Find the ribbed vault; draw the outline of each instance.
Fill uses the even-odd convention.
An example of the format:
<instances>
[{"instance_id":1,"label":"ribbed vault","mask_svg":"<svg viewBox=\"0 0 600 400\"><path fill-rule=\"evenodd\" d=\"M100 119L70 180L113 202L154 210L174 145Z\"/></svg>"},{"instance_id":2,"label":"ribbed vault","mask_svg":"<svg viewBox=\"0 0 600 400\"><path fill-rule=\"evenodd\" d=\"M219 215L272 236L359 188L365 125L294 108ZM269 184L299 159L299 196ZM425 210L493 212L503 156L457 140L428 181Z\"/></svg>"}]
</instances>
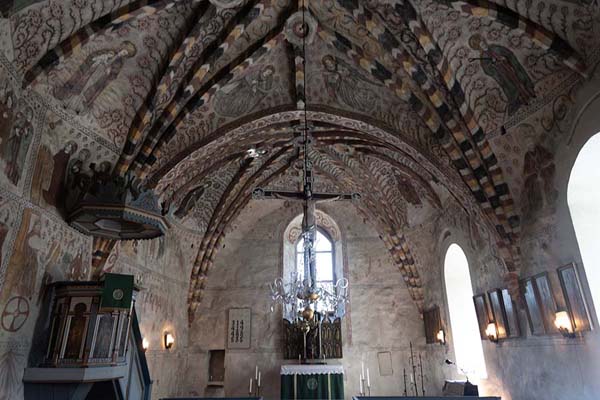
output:
<instances>
[{"instance_id":1,"label":"ribbed vault","mask_svg":"<svg viewBox=\"0 0 600 400\"><path fill-rule=\"evenodd\" d=\"M497 247L509 272L519 270L520 209L514 201L520 179L511 169L511 161L498 156L498 138L544 104L558 86L585 78L591 65L597 61L599 35L594 35L592 6L584 2L552 0L532 1L436 0L338 1L250 0L71 0L63 1L31 1L1 9L11 17L15 72L22 79L22 88L42 98L56 114L71 117L96 144L92 162L110 161L115 174L138 176L163 199L172 221L204 236L191 272L189 299L191 320L201 298L205 280L228 227L250 199L253 187L293 188L297 184L299 149L295 144L304 106L314 129L315 149L309 156L316 166L318 183L323 190L359 191L364 197L354 205L378 230L419 306L423 298L418 262L402 233L411 224L407 214L426 215L440 211L443 199L453 199L495 231ZM110 251L111 242L95 240L94 266L98 267ZM301 49L301 13L305 6L308 26L306 60ZM67 129L58 136L64 144L73 136Z\"/></svg>"}]
</instances>

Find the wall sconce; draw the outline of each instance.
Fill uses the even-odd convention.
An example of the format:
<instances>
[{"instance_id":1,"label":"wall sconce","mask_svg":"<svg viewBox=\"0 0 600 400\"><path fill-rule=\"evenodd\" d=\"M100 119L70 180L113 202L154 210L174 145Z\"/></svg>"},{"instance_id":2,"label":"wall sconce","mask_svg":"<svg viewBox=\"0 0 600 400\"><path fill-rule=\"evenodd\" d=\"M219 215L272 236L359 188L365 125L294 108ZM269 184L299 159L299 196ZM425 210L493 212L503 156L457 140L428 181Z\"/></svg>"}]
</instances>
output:
<instances>
[{"instance_id":1,"label":"wall sconce","mask_svg":"<svg viewBox=\"0 0 600 400\"><path fill-rule=\"evenodd\" d=\"M172 348L175 340L172 334L168 332L167 331L164 335L164 343L165 349L169 350L170 349Z\"/></svg>"},{"instance_id":2,"label":"wall sconce","mask_svg":"<svg viewBox=\"0 0 600 400\"><path fill-rule=\"evenodd\" d=\"M148 339L144 337L142 340L142 347L145 353L146 350L147 351L149 347L149 343Z\"/></svg>"},{"instance_id":3,"label":"wall sconce","mask_svg":"<svg viewBox=\"0 0 600 400\"><path fill-rule=\"evenodd\" d=\"M575 334L571 320L571 319L567 311L557 311L555 315L555 326L564 337L574 338Z\"/></svg>"},{"instance_id":4,"label":"wall sconce","mask_svg":"<svg viewBox=\"0 0 600 400\"><path fill-rule=\"evenodd\" d=\"M441 329L437 332L436 339L441 345L445 345L446 344L446 340L445 333L443 329Z\"/></svg>"},{"instance_id":5,"label":"wall sconce","mask_svg":"<svg viewBox=\"0 0 600 400\"><path fill-rule=\"evenodd\" d=\"M487 326L485 332L487 337L491 342L498 343L498 331L495 322L491 321Z\"/></svg>"}]
</instances>

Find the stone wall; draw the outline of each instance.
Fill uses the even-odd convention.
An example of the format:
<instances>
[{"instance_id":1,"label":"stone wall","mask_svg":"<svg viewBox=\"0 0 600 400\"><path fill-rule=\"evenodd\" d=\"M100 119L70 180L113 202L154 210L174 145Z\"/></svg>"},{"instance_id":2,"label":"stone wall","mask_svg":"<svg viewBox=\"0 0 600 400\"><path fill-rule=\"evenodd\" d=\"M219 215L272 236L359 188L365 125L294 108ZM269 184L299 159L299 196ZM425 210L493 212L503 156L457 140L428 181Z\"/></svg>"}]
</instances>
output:
<instances>
[{"instance_id":1,"label":"stone wall","mask_svg":"<svg viewBox=\"0 0 600 400\"><path fill-rule=\"evenodd\" d=\"M597 96L600 80L597 76L587 83L572 97L573 107L563 118L562 127L557 125L547 132L544 141L552 153L552 160L556 173L548 188L544 189L542 206L534 212L523 210L523 227L520 240L521 262L520 277L524 278L543 272L548 272L556 303L560 307L564 303L556 268L572 262L576 263L583 281L585 295L596 327L598 323L595 313L567 204L567 185L572 166L580 149L590 137L600 131L600 101ZM526 312L522 304L518 304L519 319L522 337L503 341L498 344L483 340L488 379L479 382L484 394L502 395L504 400L524 400L533 398L556 399L596 399L600 390L597 373L600 367L600 335L597 328L575 339L564 338L560 335L533 336L528 326ZM408 241L416 247L420 263L425 266L423 274L426 298L426 307L435 304L442 305L444 323L448 330L449 354L453 353L452 334L445 297L443 264L446 251L451 242L459 244L466 253L469 263L474 294L482 293L493 289L506 287L503 277L505 272L489 239L489 233L466 215L460 208L450 207L439 220L408 233ZM424 235L425 231L433 232L432 236ZM526 122L535 123L535 116Z\"/></svg>"},{"instance_id":2,"label":"stone wall","mask_svg":"<svg viewBox=\"0 0 600 400\"><path fill-rule=\"evenodd\" d=\"M208 277L206 293L190 332L190 349L186 395L204 395L207 383L208 351L212 349L226 349L225 396L235 396L247 394L249 378L253 376L256 364L262 371L265 398L276 399L279 395L279 366L290 361L282 360L282 345L281 312L279 308L271 314L268 284L281 274L283 258L283 233L288 223L301 212L299 208L280 201L264 202L253 201L241 214L228 235ZM410 342L423 356L426 393L439 395L442 385L440 368L444 355L424 349L442 346L426 345L421 316L409 294L400 272L394 265L383 243L367 221L357 214L352 204L338 204L318 206L338 223L341 231L344 263L351 289L349 312L343 322L344 358L330 362L343 364L346 372L345 383L346 399L358 393L361 360L370 370L373 395L388 395L401 393L403 389L403 368L409 369L408 359ZM246 350L226 350L227 311L233 307L250 307L252 311L251 349ZM393 376L379 376L377 352L392 352Z\"/></svg>"}]
</instances>

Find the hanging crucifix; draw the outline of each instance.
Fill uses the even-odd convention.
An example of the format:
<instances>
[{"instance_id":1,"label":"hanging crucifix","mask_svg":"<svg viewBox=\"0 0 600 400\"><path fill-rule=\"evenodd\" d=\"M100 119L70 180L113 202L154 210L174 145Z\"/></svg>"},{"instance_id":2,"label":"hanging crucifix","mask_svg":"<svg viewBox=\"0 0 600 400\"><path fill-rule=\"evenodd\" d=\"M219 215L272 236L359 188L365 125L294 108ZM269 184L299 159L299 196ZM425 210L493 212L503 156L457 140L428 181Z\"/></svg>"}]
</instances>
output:
<instances>
[{"instance_id":1,"label":"hanging crucifix","mask_svg":"<svg viewBox=\"0 0 600 400\"><path fill-rule=\"evenodd\" d=\"M260 188L253 189L253 199L275 199L295 201L303 201L303 207L302 234L304 250L304 277L309 283L312 294L316 291L316 255L315 251L316 229L316 220L315 215L316 203L344 200L356 200L360 199L360 193L318 193L314 192L313 187L314 182L312 164L308 156L312 139L306 120L303 127L299 128L303 131L301 144L303 148L303 180L302 184L303 188L302 192L268 190Z\"/></svg>"}]
</instances>

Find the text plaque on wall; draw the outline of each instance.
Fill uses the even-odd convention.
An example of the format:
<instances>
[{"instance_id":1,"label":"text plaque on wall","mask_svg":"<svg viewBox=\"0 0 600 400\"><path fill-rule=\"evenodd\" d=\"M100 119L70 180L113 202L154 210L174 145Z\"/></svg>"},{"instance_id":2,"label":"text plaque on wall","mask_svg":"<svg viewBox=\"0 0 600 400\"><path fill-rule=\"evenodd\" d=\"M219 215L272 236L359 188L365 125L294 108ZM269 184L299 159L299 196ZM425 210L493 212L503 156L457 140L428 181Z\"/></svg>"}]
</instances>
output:
<instances>
[{"instance_id":1,"label":"text plaque on wall","mask_svg":"<svg viewBox=\"0 0 600 400\"><path fill-rule=\"evenodd\" d=\"M229 308L228 337L228 349L249 349L251 344L251 308Z\"/></svg>"}]
</instances>

